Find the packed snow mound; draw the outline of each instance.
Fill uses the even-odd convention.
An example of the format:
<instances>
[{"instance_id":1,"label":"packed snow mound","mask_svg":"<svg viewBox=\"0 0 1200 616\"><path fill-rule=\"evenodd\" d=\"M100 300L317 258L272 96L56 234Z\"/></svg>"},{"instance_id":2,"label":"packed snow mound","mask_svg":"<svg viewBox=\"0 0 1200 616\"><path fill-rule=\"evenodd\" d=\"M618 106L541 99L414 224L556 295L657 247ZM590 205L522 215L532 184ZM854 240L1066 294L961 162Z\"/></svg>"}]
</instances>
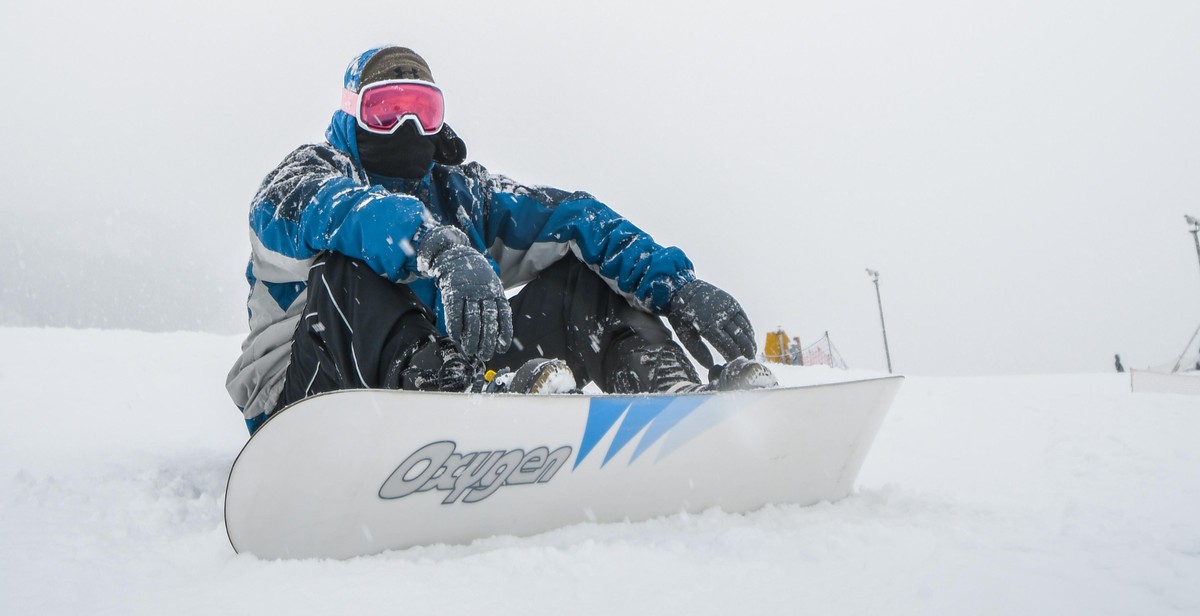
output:
<instances>
[{"instance_id":1,"label":"packed snow mound","mask_svg":"<svg viewBox=\"0 0 1200 616\"><path fill-rule=\"evenodd\" d=\"M225 537L221 511L226 474L247 436L242 419L223 390L226 372L238 354L241 338L200 334L0 328L0 557L0 614L305 614L487 611L491 613L672 614L796 613L847 614L1163 614L1200 612L1200 446L1200 411L1193 396L1130 393L1128 375L1111 374L988 378L936 378L909 376L860 473L858 492L845 500L808 507L777 505L744 516L712 511L633 524L577 525L530 538L496 537L465 546L430 546L348 561L271 562L234 554ZM877 375L778 365L776 372L784 385L821 383Z\"/></svg>"}]
</instances>

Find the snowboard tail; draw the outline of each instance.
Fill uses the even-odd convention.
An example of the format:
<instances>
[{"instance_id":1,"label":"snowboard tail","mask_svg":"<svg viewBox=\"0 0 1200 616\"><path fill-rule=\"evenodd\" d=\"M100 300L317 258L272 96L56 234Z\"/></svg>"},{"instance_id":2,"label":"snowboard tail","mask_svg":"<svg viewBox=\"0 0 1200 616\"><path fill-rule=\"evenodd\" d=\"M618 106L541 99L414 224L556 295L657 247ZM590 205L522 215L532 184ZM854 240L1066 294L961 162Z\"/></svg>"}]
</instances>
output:
<instances>
[{"instance_id":1,"label":"snowboard tail","mask_svg":"<svg viewBox=\"0 0 1200 616\"><path fill-rule=\"evenodd\" d=\"M737 392L631 396L575 395L534 396L367 390L342 391L310 397L279 412L246 444L231 470L226 497L226 526L233 548L265 558L350 557L434 543L463 543L494 535L531 535L574 523L635 520L718 507L731 512L749 511L773 503L807 504L837 500L849 494L872 441L902 381L901 376L845 383Z\"/></svg>"}]
</instances>

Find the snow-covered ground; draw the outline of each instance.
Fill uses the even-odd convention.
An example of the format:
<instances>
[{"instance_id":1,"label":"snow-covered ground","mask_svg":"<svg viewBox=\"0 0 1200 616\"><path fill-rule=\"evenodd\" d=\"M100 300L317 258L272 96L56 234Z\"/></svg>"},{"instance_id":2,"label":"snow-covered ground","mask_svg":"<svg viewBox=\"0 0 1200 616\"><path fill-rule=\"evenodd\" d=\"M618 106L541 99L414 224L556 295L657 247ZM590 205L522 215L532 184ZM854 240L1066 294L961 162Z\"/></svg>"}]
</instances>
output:
<instances>
[{"instance_id":1,"label":"snow-covered ground","mask_svg":"<svg viewBox=\"0 0 1200 616\"><path fill-rule=\"evenodd\" d=\"M531 538L496 537L465 546L432 546L348 561L270 562L232 553L223 531L222 510L225 477L247 434L223 389L225 372L238 353L239 338L190 333L0 328L0 614L436 614L440 613L535 614L1151 614L1200 613L1200 396L1130 393L1128 376L1115 374L976 378L909 377L878 436L851 498L810 507L774 506L743 516L714 511L637 523L574 526ZM822 369L782 369L784 384L801 384L854 376Z\"/></svg>"}]
</instances>

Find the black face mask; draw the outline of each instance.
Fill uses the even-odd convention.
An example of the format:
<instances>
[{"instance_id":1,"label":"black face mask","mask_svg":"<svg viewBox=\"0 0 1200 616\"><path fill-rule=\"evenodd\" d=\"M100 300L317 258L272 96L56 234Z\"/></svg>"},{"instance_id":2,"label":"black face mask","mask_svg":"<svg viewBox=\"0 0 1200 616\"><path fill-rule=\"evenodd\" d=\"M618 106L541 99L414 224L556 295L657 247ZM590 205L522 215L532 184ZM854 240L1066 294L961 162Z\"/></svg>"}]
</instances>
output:
<instances>
[{"instance_id":1,"label":"black face mask","mask_svg":"<svg viewBox=\"0 0 1200 616\"><path fill-rule=\"evenodd\" d=\"M412 121L405 121L395 133L389 134L371 133L356 126L356 138L360 160L368 173L394 178L413 179L420 179L428 173L437 148L436 136L421 136Z\"/></svg>"}]
</instances>

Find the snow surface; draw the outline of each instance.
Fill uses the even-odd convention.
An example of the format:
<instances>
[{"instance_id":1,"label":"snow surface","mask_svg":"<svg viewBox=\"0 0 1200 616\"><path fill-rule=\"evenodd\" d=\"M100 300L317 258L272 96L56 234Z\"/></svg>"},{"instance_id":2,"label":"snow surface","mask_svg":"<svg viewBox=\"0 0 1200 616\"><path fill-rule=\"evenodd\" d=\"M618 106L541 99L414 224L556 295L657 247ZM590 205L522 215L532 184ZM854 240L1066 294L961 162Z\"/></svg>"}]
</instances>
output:
<instances>
[{"instance_id":1,"label":"snow surface","mask_svg":"<svg viewBox=\"0 0 1200 616\"><path fill-rule=\"evenodd\" d=\"M225 477L247 434L223 389L225 373L238 354L240 337L190 333L0 328L0 586L0 614L327 614L348 613L695 614L1200 614L1200 397L1130 393L1126 374L973 378L909 377L882 428L851 498L810 507L772 506L744 516L713 511L636 523L573 526L530 538L496 537L465 546L437 545L347 561L266 561L233 553L224 534L222 512ZM817 368L782 368L783 384L801 384L863 376Z\"/></svg>"}]
</instances>

